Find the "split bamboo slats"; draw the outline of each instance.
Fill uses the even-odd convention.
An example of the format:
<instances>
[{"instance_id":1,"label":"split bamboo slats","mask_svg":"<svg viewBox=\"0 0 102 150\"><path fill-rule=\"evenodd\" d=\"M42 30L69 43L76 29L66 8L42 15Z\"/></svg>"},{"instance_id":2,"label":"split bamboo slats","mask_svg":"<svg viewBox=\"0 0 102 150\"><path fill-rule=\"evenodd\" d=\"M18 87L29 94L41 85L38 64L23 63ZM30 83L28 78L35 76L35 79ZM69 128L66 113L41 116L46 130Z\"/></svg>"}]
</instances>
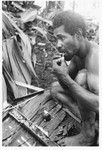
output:
<instances>
[{"instance_id":1,"label":"split bamboo slats","mask_svg":"<svg viewBox=\"0 0 102 150\"><path fill-rule=\"evenodd\" d=\"M38 128L36 131L34 130L34 134L32 134L33 131L31 131L23 126L21 124L22 121L20 122L14 119L10 113L3 119L3 146L46 146L44 145L51 146L59 146L57 143L59 140L64 138L68 136L73 133L73 134L77 134L80 130L81 124L72 117L67 113L64 111L62 105L51 98L50 93L49 91L45 91L44 93L40 94L37 95L29 99L31 100L24 105L18 108L18 112L19 110L20 114L23 114L26 119L27 117L28 122L29 122L33 124L33 126L37 126ZM47 121L46 121L43 116L44 109L45 110L50 113L51 119ZM44 136L41 132L40 134L40 129L43 133L44 130ZM24 122L28 127L28 123L27 124L25 120ZM16 116L20 116L18 115L16 114ZM40 139L39 137L40 135Z\"/></svg>"}]
</instances>

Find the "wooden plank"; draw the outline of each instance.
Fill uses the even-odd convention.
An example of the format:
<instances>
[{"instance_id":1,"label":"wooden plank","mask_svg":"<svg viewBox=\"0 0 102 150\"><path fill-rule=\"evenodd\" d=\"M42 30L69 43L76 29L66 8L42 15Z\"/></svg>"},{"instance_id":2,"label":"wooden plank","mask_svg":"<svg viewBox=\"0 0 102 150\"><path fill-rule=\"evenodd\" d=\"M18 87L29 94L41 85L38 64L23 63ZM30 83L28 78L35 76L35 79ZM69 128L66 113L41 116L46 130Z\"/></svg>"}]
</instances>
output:
<instances>
[{"instance_id":1,"label":"wooden plank","mask_svg":"<svg viewBox=\"0 0 102 150\"><path fill-rule=\"evenodd\" d=\"M62 107L60 104L57 104L56 107L52 108L49 112L51 115L51 120L54 116ZM45 127L49 124L49 122L43 121L41 121L43 122L39 125L44 128Z\"/></svg>"},{"instance_id":2,"label":"wooden plank","mask_svg":"<svg viewBox=\"0 0 102 150\"><path fill-rule=\"evenodd\" d=\"M8 111L4 111L6 112L2 112L2 122L5 121L5 120L8 116Z\"/></svg>"},{"instance_id":3,"label":"wooden plank","mask_svg":"<svg viewBox=\"0 0 102 150\"><path fill-rule=\"evenodd\" d=\"M47 110L49 113L51 109L56 106L56 103L52 100L49 101L47 101L47 103L40 108L38 112L31 121L35 124L40 125L43 121L44 123L43 112L45 110ZM46 122L46 121L45 120L45 122Z\"/></svg>"},{"instance_id":4,"label":"wooden plank","mask_svg":"<svg viewBox=\"0 0 102 150\"><path fill-rule=\"evenodd\" d=\"M36 96L37 97L32 97L30 101L24 106L19 109L20 113L24 115L27 119L33 123L33 126L37 124L40 128L41 126L43 130L48 131L49 138L44 135L40 130L36 130L35 127L32 131L32 128L26 128L26 132L28 129L28 133L26 134L24 130L26 125L25 123L25 126L21 126L19 121L18 126L19 127L18 130L17 129L15 125L14 126L15 131L17 130L18 133L18 135L16 134L15 133L14 138L12 133L12 137L10 141L8 142L7 140L7 143L11 146L15 146L17 143L19 147L20 146L20 142L23 146L33 145L34 144L34 140L31 139L35 137L37 138L36 136L38 136L38 137L37 142L40 138L42 140L40 141L45 141L46 144L45 145L55 146L59 146L53 141L57 141L67 136L70 129L76 121L70 116L68 112L66 113L64 109L63 111L62 105L58 103L58 104L52 99L49 91L44 91L44 93ZM47 110L51 115L51 120L49 121L44 121L44 119L42 115L43 111L43 110ZM11 120L10 126L13 127L14 121ZM63 131L64 132L60 133L60 128L63 127ZM12 139L12 138L15 139L12 143ZM8 126L8 128L10 134L10 130ZM24 141L27 141L24 143L22 142ZM23 141L22 140L22 135L23 137ZM17 137L18 141L16 141L16 140ZM6 144L6 141L3 142ZM5 124L4 129L6 125L7 124ZM11 144L9 144L10 142L11 142ZM30 136L31 133L31 138ZM42 145L44 144L43 142Z\"/></svg>"},{"instance_id":5,"label":"wooden plank","mask_svg":"<svg viewBox=\"0 0 102 150\"><path fill-rule=\"evenodd\" d=\"M63 110L67 112L70 116L78 122L81 123L81 116L76 113L77 114L73 114L68 108L63 108Z\"/></svg>"},{"instance_id":6,"label":"wooden plank","mask_svg":"<svg viewBox=\"0 0 102 150\"><path fill-rule=\"evenodd\" d=\"M17 121L28 131L34 136L41 142L45 145L50 146L58 146L58 144L57 144L52 141L45 135L44 131L43 131L39 128L37 126L33 125L33 123L29 120L17 110L12 110L12 111L8 113Z\"/></svg>"},{"instance_id":7,"label":"wooden plank","mask_svg":"<svg viewBox=\"0 0 102 150\"><path fill-rule=\"evenodd\" d=\"M12 140L16 134L18 132L20 128L20 124L19 124L9 116L5 121L5 123L3 125L3 130L2 135L3 133L2 137L3 135L2 142L3 140L2 145L4 146L8 146L9 144Z\"/></svg>"},{"instance_id":8,"label":"wooden plank","mask_svg":"<svg viewBox=\"0 0 102 150\"><path fill-rule=\"evenodd\" d=\"M57 104L56 107L55 107L50 111L51 115L52 116L54 116L60 109L61 111L62 105L58 104Z\"/></svg>"},{"instance_id":9,"label":"wooden plank","mask_svg":"<svg viewBox=\"0 0 102 150\"><path fill-rule=\"evenodd\" d=\"M73 125L73 123L74 125L76 121L70 116L67 114L65 118L58 127L59 128L57 128L51 133L50 138L52 140L56 142L57 141L62 140L60 139L64 138L68 136L68 132Z\"/></svg>"},{"instance_id":10,"label":"wooden plank","mask_svg":"<svg viewBox=\"0 0 102 150\"><path fill-rule=\"evenodd\" d=\"M46 101L46 104L44 101L45 105L44 104L43 108L49 110L53 108L54 106L55 108L56 103L54 103L54 102L50 100L50 104L49 101ZM45 99L44 98L44 100L45 100ZM20 128L20 130L21 130L21 129ZM19 132L20 132L20 131L19 130ZM51 144L51 143L50 142L50 144Z\"/></svg>"},{"instance_id":11,"label":"wooden plank","mask_svg":"<svg viewBox=\"0 0 102 150\"><path fill-rule=\"evenodd\" d=\"M24 129L21 127L21 128L17 134L16 134L15 138L13 138L12 142L8 145L11 146L34 146L39 145L37 146L42 146L41 142L40 144L39 142L35 137L34 139L34 135L32 138L32 135Z\"/></svg>"},{"instance_id":12,"label":"wooden plank","mask_svg":"<svg viewBox=\"0 0 102 150\"><path fill-rule=\"evenodd\" d=\"M66 113L62 110L60 110L54 117L50 122L49 120L49 124L44 128L47 132L48 131L49 136L50 136L53 130L57 128L60 123L62 122L66 115Z\"/></svg>"},{"instance_id":13,"label":"wooden plank","mask_svg":"<svg viewBox=\"0 0 102 150\"><path fill-rule=\"evenodd\" d=\"M44 104L47 104L45 103L51 100L50 97L51 96L47 97L43 102L42 100L42 104L41 102L38 107L32 112L30 119L31 120L36 117L36 116L38 113L40 109L44 107Z\"/></svg>"},{"instance_id":14,"label":"wooden plank","mask_svg":"<svg viewBox=\"0 0 102 150\"><path fill-rule=\"evenodd\" d=\"M50 92L49 91L45 91L43 94L37 95L38 96L31 98L33 99L29 101L25 106L20 109L20 110L22 113L23 114L29 119L32 118L34 113L36 113L36 109L40 106L41 106L43 101L50 98Z\"/></svg>"},{"instance_id":15,"label":"wooden plank","mask_svg":"<svg viewBox=\"0 0 102 150\"><path fill-rule=\"evenodd\" d=\"M41 142L40 144L39 141L35 138L33 137L35 136L33 136L28 132L21 127L19 123L9 116L6 120L5 122L3 133L3 145L7 146L36 146L34 145L38 146L42 146ZM18 141L19 139L20 143ZM23 137L23 142L22 140ZM11 137L11 141L10 139ZM21 145L20 144L21 142Z\"/></svg>"},{"instance_id":16,"label":"wooden plank","mask_svg":"<svg viewBox=\"0 0 102 150\"><path fill-rule=\"evenodd\" d=\"M43 111L46 110L49 112L52 108L56 106L56 103L52 100L50 100L46 102L45 105L40 106L39 110L37 112L33 117L33 118L31 119L33 123L35 121L36 123L36 117L37 119L43 115Z\"/></svg>"},{"instance_id":17,"label":"wooden plank","mask_svg":"<svg viewBox=\"0 0 102 150\"><path fill-rule=\"evenodd\" d=\"M3 131L3 135L1 136L3 136L3 140L7 139L9 137L13 134L14 134L14 133L18 127L20 125L18 124L13 120L11 119L13 118L8 117L3 123L3 128L2 126Z\"/></svg>"}]
</instances>

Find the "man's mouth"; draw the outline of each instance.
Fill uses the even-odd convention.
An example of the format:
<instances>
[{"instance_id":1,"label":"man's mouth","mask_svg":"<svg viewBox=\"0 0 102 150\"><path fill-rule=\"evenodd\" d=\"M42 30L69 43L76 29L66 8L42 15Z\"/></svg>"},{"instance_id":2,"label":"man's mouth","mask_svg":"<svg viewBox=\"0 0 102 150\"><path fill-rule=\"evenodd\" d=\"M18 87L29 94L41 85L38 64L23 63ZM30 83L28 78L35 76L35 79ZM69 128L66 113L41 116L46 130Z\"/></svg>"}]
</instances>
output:
<instances>
[{"instance_id":1,"label":"man's mouth","mask_svg":"<svg viewBox=\"0 0 102 150\"><path fill-rule=\"evenodd\" d=\"M74 54L73 53L71 50L68 50L63 47L64 48L60 48L58 49L59 53L64 53L64 57L66 61L70 61L72 58Z\"/></svg>"},{"instance_id":2,"label":"man's mouth","mask_svg":"<svg viewBox=\"0 0 102 150\"><path fill-rule=\"evenodd\" d=\"M60 47L59 49L58 47L58 51L61 53L64 53L66 50L65 49Z\"/></svg>"},{"instance_id":3,"label":"man's mouth","mask_svg":"<svg viewBox=\"0 0 102 150\"><path fill-rule=\"evenodd\" d=\"M66 61L70 61L72 59L73 55L72 53L65 53L64 57Z\"/></svg>"}]
</instances>

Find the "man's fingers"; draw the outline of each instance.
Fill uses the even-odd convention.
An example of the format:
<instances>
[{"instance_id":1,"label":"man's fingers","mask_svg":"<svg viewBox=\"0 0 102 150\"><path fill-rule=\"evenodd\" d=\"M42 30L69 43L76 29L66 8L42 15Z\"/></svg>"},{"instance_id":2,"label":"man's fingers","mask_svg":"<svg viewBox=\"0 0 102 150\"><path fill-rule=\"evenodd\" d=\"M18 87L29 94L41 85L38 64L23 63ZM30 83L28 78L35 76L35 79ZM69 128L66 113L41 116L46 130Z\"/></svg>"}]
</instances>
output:
<instances>
[{"instance_id":1,"label":"man's fingers","mask_svg":"<svg viewBox=\"0 0 102 150\"><path fill-rule=\"evenodd\" d=\"M61 57L61 58L53 60L53 65L56 65L61 66L63 62L64 63L65 63L64 58L65 57Z\"/></svg>"},{"instance_id":2,"label":"man's fingers","mask_svg":"<svg viewBox=\"0 0 102 150\"><path fill-rule=\"evenodd\" d=\"M61 66L61 60L59 60L58 62L57 60L57 65L60 66Z\"/></svg>"},{"instance_id":3,"label":"man's fingers","mask_svg":"<svg viewBox=\"0 0 102 150\"><path fill-rule=\"evenodd\" d=\"M61 60L59 58L58 60L54 60L53 63L53 67L55 67L55 68L59 66L61 66Z\"/></svg>"}]
</instances>

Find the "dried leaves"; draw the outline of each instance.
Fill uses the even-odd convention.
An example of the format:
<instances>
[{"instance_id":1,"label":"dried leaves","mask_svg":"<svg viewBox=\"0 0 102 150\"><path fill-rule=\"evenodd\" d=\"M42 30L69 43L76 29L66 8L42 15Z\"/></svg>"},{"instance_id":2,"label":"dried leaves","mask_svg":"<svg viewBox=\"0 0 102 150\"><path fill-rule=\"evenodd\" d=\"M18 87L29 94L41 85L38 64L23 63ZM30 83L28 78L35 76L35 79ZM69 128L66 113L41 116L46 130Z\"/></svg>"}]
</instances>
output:
<instances>
[{"instance_id":1,"label":"dried leaves","mask_svg":"<svg viewBox=\"0 0 102 150\"><path fill-rule=\"evenodd\" d=\"M5 77L8 81L9 85L10 85L14 96L16 98L23 96L27 94L27 88L22 88L16 85L15 82L16 81L23 83L29 84L30 86L32 77L38 80L38 77L34 69L35 67L36 62L38 58L37 58L33 48L33 53L32 50L32 46L37 44L38 47L43 48L40 50L43 50L46 58L48 55L46 51L46 43L49 42L47 35L47 29L46 31L48 25L52 25L52 22L42 17L40 14L38 15L37 9L29 9L29 10L24 8L24 9L19 5L15 3L12 3L12 5L21 11L23 12L21 13L19 13L19 20L18 17L16 15L12 16L12 13L4 12L2 13L3 27L2 31L3 35L3 45L2 49L3 51L3 68L5 76ZM31 35L30 37L29 33L27 36L27 33L25 29L25 25L28 24L28 26L30 22L31 24L31 28L28 28L28 30ZM39 35L43 38L45 39L43 43L41 39L41 41L37 43L37 38ZM22 26L20 29L17 24L21 24ZM34 21L37 20L37 22L34 26ZM41 27L44 25L44 28Z\"/></svg>"}]
</instances>

